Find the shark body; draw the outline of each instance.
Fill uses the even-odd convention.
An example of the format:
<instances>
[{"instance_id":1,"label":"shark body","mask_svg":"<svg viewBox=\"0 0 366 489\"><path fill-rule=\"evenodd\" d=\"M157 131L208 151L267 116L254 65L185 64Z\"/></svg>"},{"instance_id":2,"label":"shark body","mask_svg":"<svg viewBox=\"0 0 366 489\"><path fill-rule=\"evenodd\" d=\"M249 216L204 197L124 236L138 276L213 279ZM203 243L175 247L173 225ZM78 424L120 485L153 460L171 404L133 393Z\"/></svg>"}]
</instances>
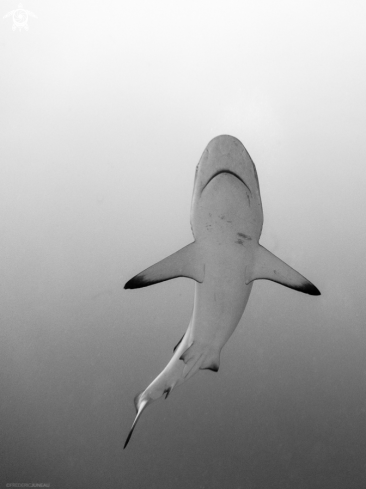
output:
<instances>
[{"instance_id":1,"label":"shark body","mask_svg":"<svg viewBox=\"0 0 366 489\"><path fill-rule=\"evenodd\" d=\"M192 243L137 275L125 284L125 289L133 289L147 286L177 277L187 277L195 280L194 308L187 331L175 348L173 356L167 366L149 386L135 398L136 416L124 446L128 444L139 417L146 406L163 395L167 397L171 390L188 379L200 369L218 371L220 363L220 352L238 325L248 301L254 279L268 279L310 295L320 295L319 290L305 278L259 244L263 221L263 214L257 173L253 162L241 142L232 136L224 135L215 138L208 144L197 166L191 208L191 225L194 239Z\"/></svg>"}]
</instances>

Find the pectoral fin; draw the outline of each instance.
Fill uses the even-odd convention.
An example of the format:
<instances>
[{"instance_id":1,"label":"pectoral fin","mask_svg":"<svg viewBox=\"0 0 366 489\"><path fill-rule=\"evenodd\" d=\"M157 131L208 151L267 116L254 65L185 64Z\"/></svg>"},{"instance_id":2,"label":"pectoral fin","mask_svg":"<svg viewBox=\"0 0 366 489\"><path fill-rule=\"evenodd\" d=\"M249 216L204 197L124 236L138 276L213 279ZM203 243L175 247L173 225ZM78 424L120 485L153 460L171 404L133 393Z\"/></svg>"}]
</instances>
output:
<instances>
[{"instance_id":1,"label":"pectoral fin","mask_svg":"<svg viewBox=\"0 0 366 489\"><path fill-rule=\"evenodd\" d=\"M320 291L309 281L304 277L284 262L263 247L259 245L255 251L255 255L252 268L249 272L247 281L245 282L248 284L254 280L263 279L267 279L281 284L287 287L312 295L320 295Z\"/></svg>"},{"instance_id":2,"label":"pectoral fin","mask_svg":"<svg viewBox=\"0 0 366 489\"><path fill-rule=\"evenodd\" d=\"M127 282L124 287L126 289L132 289L144 287L168 280L179 277L187 277L201 283L203 282L204 274L204 266L200 254L199 246L194 242L171 255L140 273Z\"/></svg>"}]
</instances>

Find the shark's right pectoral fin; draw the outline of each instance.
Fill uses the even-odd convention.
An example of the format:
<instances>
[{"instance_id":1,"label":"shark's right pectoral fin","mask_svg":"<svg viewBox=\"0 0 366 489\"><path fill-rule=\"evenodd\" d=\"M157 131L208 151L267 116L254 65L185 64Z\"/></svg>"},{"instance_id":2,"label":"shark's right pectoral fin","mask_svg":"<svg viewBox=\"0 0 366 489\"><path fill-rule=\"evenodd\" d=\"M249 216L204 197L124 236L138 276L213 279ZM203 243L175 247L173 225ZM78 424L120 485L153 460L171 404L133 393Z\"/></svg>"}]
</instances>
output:
<instances>
[{"instance_id":1,"label":"shark's right pectoral fin","mask_svg":"<svg viewBox=\"0 0 366 489\"><path fill-rule=\"evenodd\" d=\"M247 284L258 279L267 279L281 284L287 287L312 295L320 295L320 291L309 281L303 276L277 257L260 245L259 245L255 251L255 255L252 268L248 275Z\"/></svg>"},{"instance_id":2,"label":"shark's right pectoral fin","mask_svg":"<svg viewBox=\"0 0 366 489\"><path fill-rule=\"evenodd\" d=\"M175 278L180 277L188 277L198 282L202 283L204 278L204 265L201 258L199 247L195 241L180 250L138 274L126 283L124 287L126 289L132 289L144 287Z\"/></svg>"}]
</instances>

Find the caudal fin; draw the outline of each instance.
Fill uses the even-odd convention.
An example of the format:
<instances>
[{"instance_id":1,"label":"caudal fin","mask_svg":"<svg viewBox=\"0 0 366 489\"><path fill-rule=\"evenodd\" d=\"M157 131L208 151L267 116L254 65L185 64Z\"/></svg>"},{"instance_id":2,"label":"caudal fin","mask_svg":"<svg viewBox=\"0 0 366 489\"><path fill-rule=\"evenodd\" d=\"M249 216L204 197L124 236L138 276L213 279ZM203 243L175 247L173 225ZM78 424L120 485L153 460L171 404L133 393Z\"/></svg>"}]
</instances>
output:
<instances>
[{"instance_id":1,"label":"caudal fin","mask_svg":"<svg viewBox=\"0 0 366 489\"><path fill-rule=\"evenodd\" d=\"M131 438L136 425L142 413L147 406L164 395L165 395L165 400L177 383L180 377L180 373L183 369L182 363L177 360L174 363L170 362L164 371L142 392L136 396L134 400L136 411L136 416L126 439L124 446L125 449ZM179 367L177 369L169 368L167 367L175 365Z\"/></svg>"},{"instance_id":2,"label":"caudal fin","mask_svg":"<svg viewBox=\"0 0 366 489\"><path fill-rule=\"evenodd\" d=\"M144 391L135 397L135 405L137 413L126 440L124 445L124 449L126 448L129 442L132 435L137 422L146 406L149 404L150 400L147 398L143 398Z\"/></svg>"}]
</instances>

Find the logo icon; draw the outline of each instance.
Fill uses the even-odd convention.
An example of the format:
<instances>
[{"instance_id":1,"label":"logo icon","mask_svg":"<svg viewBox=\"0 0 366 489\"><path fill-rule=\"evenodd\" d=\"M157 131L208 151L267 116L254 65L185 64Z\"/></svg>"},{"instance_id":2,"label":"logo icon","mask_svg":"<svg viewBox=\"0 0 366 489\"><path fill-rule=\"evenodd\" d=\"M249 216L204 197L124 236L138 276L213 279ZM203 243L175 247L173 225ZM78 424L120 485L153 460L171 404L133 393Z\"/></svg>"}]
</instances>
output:
<instances>
[{"instance_id":1,"label":"logo icon","mask_svg":"<svg viewBox=\"0 0 366 489\"><path fill-rule=\"evenodd\" d=\"M18 27L21 32L22 28L26 29L24 30L29 30L28 21L30 16L31 17L37 18L37 16L33 13L28 10L24 9L22 4L20 3L17 9L13 10L9 12L3 16L4 19L10 17L12 17L13 21L12 30L15 31Z\"/></svg>"}]
</instances>

